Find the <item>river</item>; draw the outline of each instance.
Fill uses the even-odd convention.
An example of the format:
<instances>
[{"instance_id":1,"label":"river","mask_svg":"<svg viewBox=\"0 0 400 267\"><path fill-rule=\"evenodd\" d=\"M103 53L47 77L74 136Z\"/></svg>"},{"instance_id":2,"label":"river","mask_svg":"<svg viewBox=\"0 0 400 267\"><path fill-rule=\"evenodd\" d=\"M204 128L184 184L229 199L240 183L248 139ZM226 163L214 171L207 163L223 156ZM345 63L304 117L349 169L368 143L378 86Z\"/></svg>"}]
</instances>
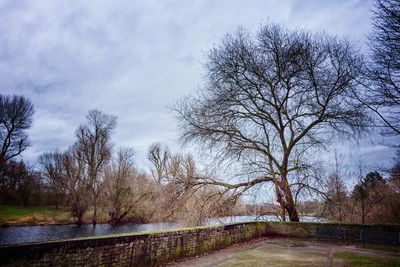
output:
<instances>
[{"instance_id":1,"label":"river","mask_svg":"<svg viewBox=\"0 0 400 267\"><path fill-rule=\"evenodd\" d=\"M58 240L75 238L122 233L143 232L141 231L172 229L180 227L184 227L182 223L158 223L136 224L130 223L116 226L112 226L108 224L99 224L94 227L91 225L83 225L80 227L72 224L68 225L56 225L34 226L13 226L0 228L0 245L15 244ZM244 222L248 222L257 220L262 221L275 221L278 219L273 216L265 216L261 217L255 216L231 216L212 219L208 219L205 224L206 225L224 224ZM318 221L318 218L305 216L300 218L301 221L307 221L309 222Z\"/></svg>"}]
</instances>

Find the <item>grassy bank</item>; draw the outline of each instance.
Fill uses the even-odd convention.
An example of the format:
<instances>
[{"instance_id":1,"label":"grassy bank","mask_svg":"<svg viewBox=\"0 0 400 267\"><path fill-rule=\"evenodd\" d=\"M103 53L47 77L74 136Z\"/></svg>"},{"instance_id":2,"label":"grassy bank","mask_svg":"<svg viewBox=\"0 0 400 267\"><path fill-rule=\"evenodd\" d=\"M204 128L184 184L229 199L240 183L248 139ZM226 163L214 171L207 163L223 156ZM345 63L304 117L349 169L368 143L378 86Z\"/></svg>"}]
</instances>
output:
<instances>
[{"instance_id":1,"label":"grassy bank","mask_svg":"<svg viewBox=\"0 0 400 267\"><path fill-rule=\"evenodd\" d=\"M386 267L384 266L396 267L396 266L400 267L400 262L396 259L385 257L384 256L380 257L375 257L363 255L358 253L348 252L339 252L334 254L335 260L339 267L340 266L367 266ZM336 260L338 259L339 261Z\"/></svg>"},{"instance_id":2,"label":"grassy bank","mask_svg":"<svg viewBox=\"0 0 400 267\"><path fill-rule=\"evenodd\" d=\"M0 205L0 225L31 225L54 224L63 224L74 223L73 219L70 212L68 208L64 207L60 207L57 209L53 206L40 207L20 206L4 205ZM84 219L86 223L90 223L93 212L88 210ZM105 214L101 213L98 220L99 223L106 222L107 219Z\"/></svg>"}]
</instances>

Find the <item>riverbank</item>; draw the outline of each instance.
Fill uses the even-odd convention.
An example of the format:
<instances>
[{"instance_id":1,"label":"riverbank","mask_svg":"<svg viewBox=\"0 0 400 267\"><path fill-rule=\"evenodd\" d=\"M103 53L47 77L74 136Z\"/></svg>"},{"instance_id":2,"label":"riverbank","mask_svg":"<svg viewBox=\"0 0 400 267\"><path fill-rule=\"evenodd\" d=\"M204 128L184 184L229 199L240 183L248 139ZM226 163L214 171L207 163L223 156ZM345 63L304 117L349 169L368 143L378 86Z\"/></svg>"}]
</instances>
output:
<instances>
[{"instance_id":1,"label":"riverbank","mask_svg":"<svg viewBox=\"0 0 400 267\"><path fill-rule=\"evenodd\" d=\"M53 206L24 206L4 205L0 205L0 226L28 226L43 225L66 224L75 224L70 211L67 207L60 207L57 209ZM107 223L108 221L107 214L103 212L100 212L98 218L98 223ZM86 214L84 218L84 223L91 223L91 220L93 212L89 210Z\"/></svg>"},{"instance_id":2,"label":"riverbank","mask_svg":"<svg viewBox=\"0 0 400 267\"><path fill-rule=\"evenodd\" d=\"M0 226L6 227L11 226L33 226L58 225L75 224L70 211L68 207L60 207L57 209L53 206L26 206L4 205L0 205ZM278 221L278 217L266 215L261 217L256 215L233 216L220 217L212 219L208 219L209 224L234 223L239 222L259 220L264 221ZM128 216L123 222L123 224L136 224L163 223L159 221L149 221L133 216ZM109 217L106 210L99 209L98 212L98 216L97 220L98 224L107 224L109 221ZM91 224L93 214L93 210L89 209L83 218L84 224ZM301 216L301 221L306 222L311 222L324 221L319 218L308 216Z\"/></svg>"}]
</instances>

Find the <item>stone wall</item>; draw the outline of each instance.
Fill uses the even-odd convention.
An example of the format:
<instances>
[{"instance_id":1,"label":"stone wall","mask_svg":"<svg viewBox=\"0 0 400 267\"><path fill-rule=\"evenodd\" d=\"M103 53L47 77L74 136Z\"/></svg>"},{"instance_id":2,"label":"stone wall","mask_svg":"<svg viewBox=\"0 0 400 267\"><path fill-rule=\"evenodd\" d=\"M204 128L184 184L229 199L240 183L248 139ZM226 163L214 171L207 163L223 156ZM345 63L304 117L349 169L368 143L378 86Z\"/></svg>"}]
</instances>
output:
<instances>
[{"instance_id":1,"label":"stone wall","mask_svg":"<svg viewBox=\"0 0 400 267\"><path fill-rule=\"evenodd\" d=\"M363 229L372 229L378 231L387 231L400 232L400 225L368 225L352 224L332 223L328 223L320 224L322 223L300 222L268 222L266 231L269 235L290 236L304 238L311 238L316 237L316 231L317 227L322 225L325 227L343 229L347 229L347 242L355 242L359 239L360 235L360 231Z\"/></svg>"},{"instance_id":2,"label":"stone wall","mask_svg":"<svg viewBox=\"0 0 400 267\"><path fill-rule=\"evenodd\" d=\"M87 238L41 243L0 247L0 265L11 266L130 266L145 266L160 265L166 262L184 257L199 255L208 251L226 247L233 244L250 240L266 234L266 223L254 222L211 227L201 227L137 234L129 234Z\"/></svg>"},{"instance_id":3,"label":"stone wall","mask_svg":"<svg viewBox=\"0 0 400 267\"><path fill-rule=\"evenodd\" d=\"M241 223L222 226L199 227L144 233L115 235L68 240L31 244L6 246L0 247L0 265L11 266L147 266L162 265L167 262L181 258L198 255L217 249L227 247L236 243L247 241L262 236L288 236L304 238L311 238L316 237L316 228L322 224L317 223L265 222L253 222L249 223ZM359 235L361 229L371 228L375 230L400 231L400 226L341 224L323 224L329 227L347 229L347 242L355 242Z\"/></svg>"}]
</instances>

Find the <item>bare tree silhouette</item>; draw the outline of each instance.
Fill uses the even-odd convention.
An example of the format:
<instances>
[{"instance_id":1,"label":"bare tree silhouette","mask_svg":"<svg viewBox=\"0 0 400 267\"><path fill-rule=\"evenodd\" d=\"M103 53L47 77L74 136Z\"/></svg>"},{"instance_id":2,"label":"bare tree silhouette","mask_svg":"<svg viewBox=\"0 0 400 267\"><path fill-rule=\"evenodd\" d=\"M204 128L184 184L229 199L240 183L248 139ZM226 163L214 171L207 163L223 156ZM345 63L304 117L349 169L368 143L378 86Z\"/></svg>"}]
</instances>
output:
<instances>
[{"instance_id":1,"label":"bare tree silhouette","mask_svg":"<svg viewBox=\"0 0 400 267\"><path fill-rule=\"evenodd\" d=\"M197 178L196 185L211 184L232 189L240 188L244 191L260 183L272 182L275 188L276 200L280 203L283 219L287 213L291 221L299 220L292 192L289 176L293 173L308 167L307 156L315 147L323 147L330 139L330 133L337 133L351 136L362 132L366 126L364 108L350 93L359 89L355 79L362 74L363 60L347 41L323 34L314 35L304 31L288 31L276 25L263 26L255 37L240 28L235 34L227 35L220 44L210 51L206 68L208 79L206 87L196 95L185 99L178 103L175 109L181 122L182 138L185 142L197 142L212 150L218 151L218 156L242 161L257 170L249 173L245 180L234 184L208 178Z\"/></svg>"}]
</instances>

